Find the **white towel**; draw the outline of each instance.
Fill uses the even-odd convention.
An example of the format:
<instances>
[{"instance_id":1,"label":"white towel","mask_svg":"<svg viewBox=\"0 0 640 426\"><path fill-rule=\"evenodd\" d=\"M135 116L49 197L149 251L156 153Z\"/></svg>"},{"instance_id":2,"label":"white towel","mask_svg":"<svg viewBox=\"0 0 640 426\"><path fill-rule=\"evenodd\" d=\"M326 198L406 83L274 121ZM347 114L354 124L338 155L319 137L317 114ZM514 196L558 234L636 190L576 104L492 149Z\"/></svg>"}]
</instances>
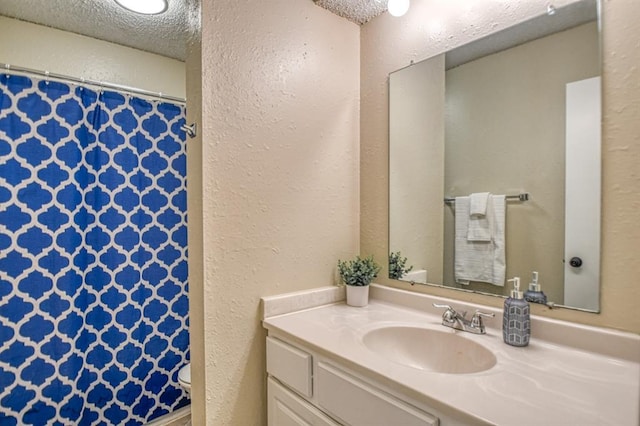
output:
<instances>
[{"instance_id":1,"label":"white towel","mask_svg":"<svg viewBox=\"0 0 640 426\"><path fill-rule=\"evenodd\" d=\"M491 204L490 193L486 192L482 193L474 193L469 196L469 218L467 234L467 241L483 241L487 242L492 240L492 223L493 216L491 213Z\"/></svg>"},{"instance_id":2,"label":"white towel","mask_svg":"<svg viewBox=\"0 0 640 426\"><path fill-rule=\"evenodd\" d=\"M485 216L486 214L490 193L488 192L483 192L481 193L472 193L470 196L470 212L469 210L470 217L477 216Z\"/></svg>"},{"instance_id":3,"label":"white towel","mask_svg":"<svg viewBox=\"0 0 640 426\"><path fill-rule=\"evenodd\" d=\"M490 224L491 236L489 241L468 241L470 201L469 197L456 197L455 204L455 250L454 269L456 282L465 284L469 281L487 282L499 286L504 286L506 265L505 260L505 222L506 204L504 195L491 195L487 208L487 219Z\"/></svg>"}]
</instances>

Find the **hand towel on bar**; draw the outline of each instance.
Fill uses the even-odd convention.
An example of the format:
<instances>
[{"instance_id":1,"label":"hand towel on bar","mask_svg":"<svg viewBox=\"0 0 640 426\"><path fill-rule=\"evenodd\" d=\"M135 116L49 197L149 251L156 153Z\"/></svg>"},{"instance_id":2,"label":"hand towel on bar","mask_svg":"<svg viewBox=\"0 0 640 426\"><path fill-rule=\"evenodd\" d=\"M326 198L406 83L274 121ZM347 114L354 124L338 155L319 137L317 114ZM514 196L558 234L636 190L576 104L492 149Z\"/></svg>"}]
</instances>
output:
<instances>
[{"instance_id":1,"label":"hand towel on bar","mask_svg":"<svg viewBox=\"0 0 640 426\"><path fill-rule=\"evenodd\" d=\"M478 194L471 194L469 197L469 222L467 228L467 241L491 241L493 237L493 215L490 201L491 197L488 192L483 192Z\"/></svg>"},{"instance_id":2,"label":"hand towel on bar","mask_svg":"<svg viewBox=\"0 0 640 426\"><path fill-rule=\"evenodd\" d=\"M489 192L484 192L480 193L472 193L470 196L470 217L477 216L485 216L487 213L487 206L490 194Z\"/></svg>"},{"instance_id":3,"label":"hand towel on bar","mask_svg":"<svg viewBox=\"0 0 640 426\"><path fill-rule=\"evenodd\" d=\"M505 222L506 204L504 195L490 195L487 211L490 221L491 237L490 241L469 241L467 237L470 217L469 213L470 203L469 197L456 197L455 203L454 270L456 282L464 284L469 281L487 282L499 286L504 286L506 268L505 257Z\"/></svg>"},{"instance_id":4,"label":"hand towel on bar","mask_svg":"<svg viewBox=\"0 0 640 426\"><path fill-rule=\"evenodd\" d=\"M492 218L490 193L485 192L483 193L472 193L469 197L469 217L467 235L467 241L492 241Z\"/></svg>"}]
</instances>

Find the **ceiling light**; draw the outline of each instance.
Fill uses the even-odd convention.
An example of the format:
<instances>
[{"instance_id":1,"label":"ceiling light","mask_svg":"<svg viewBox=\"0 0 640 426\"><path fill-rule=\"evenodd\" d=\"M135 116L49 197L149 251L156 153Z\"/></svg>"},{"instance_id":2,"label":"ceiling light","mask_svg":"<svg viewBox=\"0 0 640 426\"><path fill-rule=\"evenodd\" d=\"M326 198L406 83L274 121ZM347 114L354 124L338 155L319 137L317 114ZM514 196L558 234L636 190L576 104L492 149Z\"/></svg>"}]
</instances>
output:
<instances>
[{"instance_id":1,"label":"ceiling light","mask_svg":"<svg viewBox=\"0 0 640 426\"><path fill-rule=\"evenodd\" d=\"M167 10L168 6L167 0L115 0L119 5L127 9L137 13L150 15L163 13Z\"/></svg>"},{"instance_id":2,"label":"ceiling light","mask_svg":"<svg viewBox=\"0 0 640 426\"><path fill-rule=\"evenodd\" d=\"M410 0L388 0L388 11L392 16L397 17L403 16L408 10L410 5Z\"/></svg>"}]
</instances>

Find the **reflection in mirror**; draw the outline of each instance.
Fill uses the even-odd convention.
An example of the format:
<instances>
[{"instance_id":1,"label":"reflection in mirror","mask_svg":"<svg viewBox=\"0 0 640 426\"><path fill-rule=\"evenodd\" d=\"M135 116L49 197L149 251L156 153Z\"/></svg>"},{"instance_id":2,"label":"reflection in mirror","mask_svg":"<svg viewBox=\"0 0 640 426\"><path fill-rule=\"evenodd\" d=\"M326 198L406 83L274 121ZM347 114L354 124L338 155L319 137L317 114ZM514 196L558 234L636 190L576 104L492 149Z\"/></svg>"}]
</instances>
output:
<instances>
[{"instance_id":1,"label":"reflection in mirror","mask_svg":"<svg viewBox=\"0 0 640 426\"><path fill-rule=\"evenodd\" d=\"M600 214L600 58L596 0L582 0L541 16L390 74L390 174L389 251L413 267L399 279L503 296L510 294L505 279L520 275L526 289L535 272L549 302L591 311L599 311Z\"/></svg>"}]
</instances>

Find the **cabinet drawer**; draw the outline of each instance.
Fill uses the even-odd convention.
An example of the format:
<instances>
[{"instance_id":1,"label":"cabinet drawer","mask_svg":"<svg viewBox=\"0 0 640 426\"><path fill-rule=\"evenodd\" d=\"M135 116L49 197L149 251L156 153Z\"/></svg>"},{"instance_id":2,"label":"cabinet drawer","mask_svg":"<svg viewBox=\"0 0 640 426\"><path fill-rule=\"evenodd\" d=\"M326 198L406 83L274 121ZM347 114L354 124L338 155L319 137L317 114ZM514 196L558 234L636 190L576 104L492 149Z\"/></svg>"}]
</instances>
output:
<instances>
[{"instance_id":1,"label":"cabinet drawer","mask_svg":"<svg viewBox=\"0 0 640 426\"><path fill-rule=\"evenodd\" d=\"M281 385L272 378L268 378L268 426L341 426L332 420L319 410Z\"/></svg>"},{"instance_id":2,"label":"cabinet drawer","mask_svg":"<svg viewBox=\"0 0 640 426\"><path fill-rule=\"evenodd\" d=\"M356 426L392 425L413 426L435 426L439 425L439 419L399 400L372 386L324 362L319 362L316 373L316 397L320 408L349 425Z\"/></svg>"},{"instance_id":3,"label":"cabinet drawer","mask_svg":"<svg viewBox=\"0 0 640 426\"><path fill-rule=\"evenodd\" d=\"M266 349L267 355L267 372L271 375L276 377L292 389L304 396L308 397L312 397L312 356L309 354L282 341L272 337L267 337Z\"/></svg>"}]
</instances>

